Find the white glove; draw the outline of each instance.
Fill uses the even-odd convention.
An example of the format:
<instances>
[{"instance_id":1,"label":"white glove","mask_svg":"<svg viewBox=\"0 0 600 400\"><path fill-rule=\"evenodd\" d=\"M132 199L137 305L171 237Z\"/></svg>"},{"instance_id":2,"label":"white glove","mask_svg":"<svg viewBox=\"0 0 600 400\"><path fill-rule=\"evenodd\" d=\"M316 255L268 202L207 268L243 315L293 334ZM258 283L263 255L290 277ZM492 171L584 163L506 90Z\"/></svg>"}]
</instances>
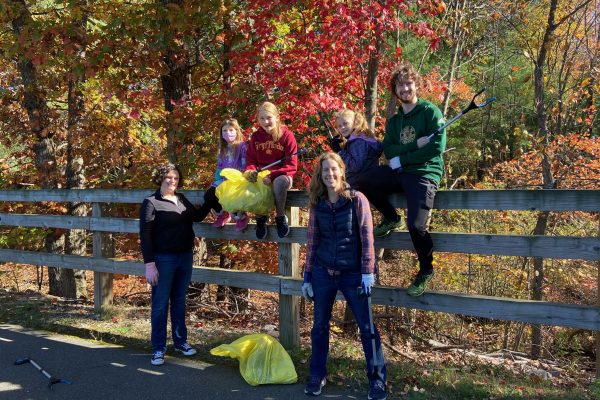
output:
<instances>
[{"instance_id":1,"label":"white glove","mask_svg":"<svg viewBox=\"0 0 600 400\"><path fill-rule=\"evenodd\" d=\"M302 285L301 289L303 297L310 301L314 301L314 294L312 286L312 283L308 282L304 282Z\"/></svg>"},{"instance_id":2,"label":"white glove","mask_svg":"<svg viewBox=\"0 0 600 400\"><path fill-rule=\"evenodd\" d=\"M398 173L399 173L403 172L403 168L400 161L400 157L398 156L396 156L389 160L389 165L391 169Z\"/></svg>"},{"instance_id":3,"label":"white glove","mask_svg":"<svg viewBox=\"0 0 600 400\"><path fill-rule=\"evenodd\" d=\"M155 286L158 282L159 274L158 270L155 264L155 262L145 263L146 272L145 275L147 281L151 286Z\"/></svg>"},{"instance_id":4,"label":"white glove","mask_svg":"<svg viewBox=\"0 0 600 400\"><path fill-rule=\"evenodd\" d=\"M363 289L364 293L367 297L371 295L371 289L374 284L375 278L374 279L374 274L370 273L366 274L362 274L361 288Z\"/></svg>"}]
</instances>

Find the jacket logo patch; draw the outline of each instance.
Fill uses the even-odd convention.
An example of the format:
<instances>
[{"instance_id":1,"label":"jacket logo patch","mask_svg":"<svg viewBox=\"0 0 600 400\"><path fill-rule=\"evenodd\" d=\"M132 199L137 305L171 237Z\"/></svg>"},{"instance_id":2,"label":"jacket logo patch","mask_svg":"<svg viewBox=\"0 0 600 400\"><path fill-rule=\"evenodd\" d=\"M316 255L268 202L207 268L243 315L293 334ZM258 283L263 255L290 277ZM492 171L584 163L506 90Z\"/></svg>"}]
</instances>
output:
<instances>
[{"instance_id":1,"label":"jacket logo patch","mask_svg":"<svg viewBox=\"0 0 600 400\"><path fill-rule=\"evenodd\" d=\"M405 145L414 141L416 137L416 132L414 127L412 126L405 126L400 133L400 142Z\"/></svg>"}]
</instances>

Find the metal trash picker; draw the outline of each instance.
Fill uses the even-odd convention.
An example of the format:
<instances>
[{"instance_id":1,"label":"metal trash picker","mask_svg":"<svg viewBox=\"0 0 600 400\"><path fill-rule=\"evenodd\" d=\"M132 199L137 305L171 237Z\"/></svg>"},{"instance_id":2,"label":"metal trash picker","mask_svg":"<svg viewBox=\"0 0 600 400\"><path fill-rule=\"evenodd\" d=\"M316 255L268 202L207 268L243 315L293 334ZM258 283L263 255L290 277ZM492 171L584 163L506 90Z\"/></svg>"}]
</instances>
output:
<instances>
[{"instance_id":1,"label":"metal trash picker","mask_svg":"<svg viewBox=\"0 0 600 400\"><path fill-rule=\"evenodd\" d=\"M430 141L434 137L440 133L446 128L461 117L470 111L474 109L479 109L487 106L492 102L496 100L496 97L493 97L480 104L475 103L475 99L482 93L487 89L485 87L478 92L474 95L469 105L458 114L451 119L442 126L428 136L427 137Z\"/></svg>"},{"instance_id":2,"label":"metal trash picker","mask_svg":"<svg viewBox=\"0 0 600 400\"><path fill-rule=\"evenodd\" d=\"M13 363L16 365L22 365L28 363L30 364L39 371L47 378L49 379L48 388L52 389L53 385L57 383L62 383L70 385L73 383L71 381L54 377L49 373L42 368L39 364L32 359L28 358L22 358L17 360Z\"/></svg>"}]
</instances>

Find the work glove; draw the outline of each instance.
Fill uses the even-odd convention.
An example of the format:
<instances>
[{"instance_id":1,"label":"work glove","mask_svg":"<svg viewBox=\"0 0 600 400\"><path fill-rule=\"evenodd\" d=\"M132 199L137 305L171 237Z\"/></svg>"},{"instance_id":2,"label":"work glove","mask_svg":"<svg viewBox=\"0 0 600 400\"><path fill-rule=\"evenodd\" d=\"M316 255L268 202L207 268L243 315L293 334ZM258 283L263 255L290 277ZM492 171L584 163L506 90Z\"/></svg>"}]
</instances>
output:
<instances>
[{"instance_id":1,"label":"work glove","mask_svg":"<svg viewBox=\"0 0 600 400\"><path fill-rule=\"evenodd\" d=\"M157 268L155 262L145 263L146 272L145 275L147 281L151 286L155 286L158 283L159 273Z\"/></svg>"},{"instance_id":2,"label":"work glove","mask_svg":"<svg viewBox=\"0 0 600 400\"><path fill-rule=\"evenodd\" d=\"M342 150L341 146L344 140L341 135L338 135L329 139L329 144L331 148L334 152L338 153Z\"/></svg>"},{"instance_id":3,"label":"work glove","mask_svg":"<svg viewBox=\"0 0 600 400\"><path fill-rule=\"evenodd\" d=\"M311 281L312 277L312 276L311 272L305 272L304 275L304 281L301 288L302 294L304 298L310 301L314 301L314 294Z\"/></svg>"},{"instance_id":4,"label":"work glove","mask_svg":"<svg viewBox=\"0 0 600 400\"><path fill-rule=\"evenodd\" d=\"M363 291L363 292L366 296L370 296L371 294L371 289L374 284L374 279L375 281L374 274L372 273L366 273L368 274L363 273L362 276L361 287Z\"/></svg>"},{"instance_id":5,"label":"work glove","mask_svg":"<svg viewBox=\"0 0 600 400\"><path fill-rule=\"evenodd\" d=\"M390 167L394 172L401 173L403 172L403 168L400 161L400 157L398 156L396 156L389 160L389 165Z\"/></svg>"},{"instance_id":6,"label":"work glove","mask_svg":"<svg viewBox=\"0 0 600 400\"><path fill-rule=\"evenodd\" d=\"M258 171L256 170L246 170L243 175L246 179L247 181L255 183L256 181L257 183Z\"/></svg>"}]
</instances>

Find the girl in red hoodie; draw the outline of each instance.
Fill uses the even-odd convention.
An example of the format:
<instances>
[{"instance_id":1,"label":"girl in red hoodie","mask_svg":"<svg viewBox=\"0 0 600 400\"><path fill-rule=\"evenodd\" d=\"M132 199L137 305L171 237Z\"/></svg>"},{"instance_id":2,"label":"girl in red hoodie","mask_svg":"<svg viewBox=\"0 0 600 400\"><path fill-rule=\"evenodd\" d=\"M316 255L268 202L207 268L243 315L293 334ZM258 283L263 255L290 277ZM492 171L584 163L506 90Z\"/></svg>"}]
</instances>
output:
<instances>
[{"instance_id":1,"label":"girl in red hoodie","mask_svg":"<svg viewBox=\"0 0 600 400\"><path fill-rule=\"evenodd\" d=\"M279 111L273 103L265 102L258 107L257 118L260 126L252 135L247 149L246 160L246 171L244 175L250 180L256 180L258 169L279 160L284 159L280 163L269 168L270 174L263 179L263 184L272 186L276 209L276 221L278 237L282 238L288 235L290 230L285 212L285 206L288 190L292 187L293 177L297 170L297 158L291 155L297 152L297 143L293 134L286 126L281 125ZM268 234L267 224L268 216L256 215L256 237L263 240Z\"/></svg>"}]
</instances>

